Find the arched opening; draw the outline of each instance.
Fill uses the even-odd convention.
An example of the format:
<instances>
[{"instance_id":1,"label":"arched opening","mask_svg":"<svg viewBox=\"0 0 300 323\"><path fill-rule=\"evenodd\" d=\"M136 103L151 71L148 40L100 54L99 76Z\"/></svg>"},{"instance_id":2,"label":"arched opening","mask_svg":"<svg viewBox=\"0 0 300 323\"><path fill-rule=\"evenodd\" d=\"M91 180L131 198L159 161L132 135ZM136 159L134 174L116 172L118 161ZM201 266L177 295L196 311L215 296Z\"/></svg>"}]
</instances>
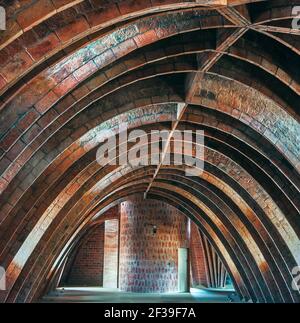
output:
<instances>
[{"instance_id":1,"label":"arched opening","mask_svg":"<svg viewBox=\"0 0 300 323\"><path fill-rule=\"evenodd\" d=\"M205 236L200 232L196 224L192 222L182 213L175 208L157 200L144 200L143 195L137 195L108 210L103 216L94 220L87 231L69 252L53 280L51 288L43 298L42 302L64 302L73 300L82 301L88 297L89 301L121 302L131 301L135 298L140 302L152 300L156 301L165 297L169 301L183 302L191 301L203 302L208 299L217 302L224 302L241 301L235 291L230 275L216 251Z\"/></svg>"}]
</instances>

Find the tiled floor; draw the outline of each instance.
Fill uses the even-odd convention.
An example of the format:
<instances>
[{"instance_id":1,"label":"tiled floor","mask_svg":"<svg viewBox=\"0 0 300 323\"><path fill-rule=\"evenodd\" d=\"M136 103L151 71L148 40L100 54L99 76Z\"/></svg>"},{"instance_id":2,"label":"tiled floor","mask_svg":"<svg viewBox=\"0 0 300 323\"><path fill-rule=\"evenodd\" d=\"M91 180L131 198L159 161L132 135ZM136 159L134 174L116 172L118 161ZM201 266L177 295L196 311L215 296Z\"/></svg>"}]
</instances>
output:
<instances>
[{"instance_id":1,"label":"tiled floor","mask_svg":"<svg viewBox=\"0 0 300 323\"><path fill-rule=\"evenodd\" d=\"M218 303L239 302L233 291L191 289L191 293L177 293L155 294L149 294L131 293L121 292L118 290L98 288L68 288L66 289L58 289L42 299L42 302L54 302L65 303L76 302L80 303L84 302L95 303Z\"/></svg>"}]
</instances>

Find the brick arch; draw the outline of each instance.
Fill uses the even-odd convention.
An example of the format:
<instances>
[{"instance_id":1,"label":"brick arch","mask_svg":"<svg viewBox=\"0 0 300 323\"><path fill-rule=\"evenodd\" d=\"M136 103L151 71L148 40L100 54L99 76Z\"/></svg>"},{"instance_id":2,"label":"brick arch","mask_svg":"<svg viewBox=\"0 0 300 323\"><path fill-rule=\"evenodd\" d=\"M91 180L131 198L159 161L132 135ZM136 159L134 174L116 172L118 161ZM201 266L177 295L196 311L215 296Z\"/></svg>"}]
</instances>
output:
<instances>
[{"instance_id":1,"label":"brick arch","mask_svg":"<svg viewBox=\"0 0 300 323\"><path fill-rule=\"evenodd\" d=\"M38 190L40 196L41 193L39 188L39 192ZM68 184L63 184L63 187L66 185ZM36 210L39 212L39 209ZM47 184L49 185L49 181ZM33 202L29 202L30 204ZM24 217L25 219L25 215L24 213ZM50 191L52 191L51 189ZM47 194L49 194L48 192ZM194 121L195 121L195 120L194 119ZM17 225L17 224L16 223L16 225ZM4 248L3 249L4 251Z\"/></svg>"},{"instance_id":2,"label":"brick arch","mask_svg":"<svg viewBox=\"0 0 300 323\"><path fill-rule=\"evenodd\" d=\"M28 128L31 126L36 132L29 130L29 134L21 136L20 134L18 141L14 143L11 147L3 146L7 151L7 155L11 159L18 156L17 154L21 152L24 144L24 140L32 133L33 136L37 137L39 133L42 130L41 127L46 127L57 118L60 111L60 106L64 107L64 102L68 102L67 98L66 100L51 109L44 111L46 112L41 118L35 119L35 113L29 113L27 118L32 118L31 123L28 124ZM173 72L177 73L182 72L186 72L194 69L195 68L192 63L185 62L179 60L178 63L176 61L172 62L176 66L171 68L167 66L164 69L162 74L169 74ZM74 93L76 93L78 99L78 92L80 96L82 92L84 96L82 101L77 104L81 105L81 102L87 102L89 97L86 97L86 86L81 89L76 89ZM144 71L140 71L138 79L147 78L151 77L152 70L147 71L147 69ZM132 81L127 74L124 79L120 81L122 86L126 86L122 83L126 80L128 83L128 78L132 83L133 79ZM95 92L91 92L89 96L95 100L97 96ZM99 95L100 95L99 99L103 96L101 89ZM35 127L39 127L39 131L36 131ZM161 75L160 74L157 70L157 75ZM23 119L22 123L26 121ZM73 100L71 96L71 100ZM107 82L107 80L104 81Z\"/></svg>"},{"instance_id":3,"label":"brick arch","mask_svg":"<svg viewBox=\"0 0 300 323\"><path fill-rule=\"evenodd\" d=\"M134 16L138 17L142 14L146 14L152 11L163 10L169 10L181 8L197 7L199 4L193 2L167 1L160 1L159 8L156 3L144 2L139 2L137 6L124 2L123 6L123 10L117 7L117 5L106 6L103 12L99 12L99 7L89 8L83 3L78 4L78 1L68 3L61 5L48 1L48 7L42 1L38 1L33 4L39 8L36 10L30 6L14 8L14 5L7 8L9 20L9 29L3 38L2 47L8 44L16 38L24 46L32 47L37 51L38 49L43 50L41 44L46 43L45 49L49 51L65 40L74 38L69 33L73 30L59 31L60 26L57 27L56 34L45 35L43 40L43 33L38 33L39 37L32 35L30 28L38 24L37 28L44 25L43 20L47 19L51 21L51 15L56 14L56 19L59 23L59 16L64 17L66 11L72 11L74 18L73 22L78 25L76 30L85 34L89 28L93 30L105 27L113 22L119 21ZM283 7L291 8L285 4L278 8L277 12L269 14L269 19L276 18L276 13L282 20L290 16L290 12ZM32 16L32 10L35 10L40 17L37 21L34 21L35 17ZM76 16L74 7L78 6L79 21L76 21ZM262 14L267 16L270 9L266 9ZM9 57L11 54L8 50L5 54ZM34 46L35 41L37 44L37 50ZM45 10L39 10L42 5ZM12 14L17 8L17 14ZM63 31L68 36L63 37ZM97 20L92 18L97 15ZM13 49L19 46L11 46ZM27 25L33 22L33 25ZM117 17L120 19L115 19Z\"/></svg>"},{"instance_id":4,"label":"brick arch","mask_svg":"<svg viewBox=\"0 0 300 323\"><path fill-rule=\"evenodd\" d=\"M181 211L187 215L189 215L189 213L187 212L190 212L190 214L193 214L193 212L189 211L184 211L184 206L180 205L179 206L176 202L175 204L175 199L172 199L171 203L168 203L171 201L166 200L167 203L172 204L176 207ZM240 291L241 288L242 293L239 294L242 295L242 297L249 297L247 293L248 293L246 289L239 283L239 285L236 285L236 290L239 291ZM165 198L161 195L159 197L157 196L154 197L162 200L165 200ZM126 200L126 198L121 198L120 200L119 198L117 202L119 203ZM154 195L154 193L152 193L150 198L152 199ZM238 273L236 272L237 275L236 275L238 278ZM216 238L217 240L219 239L217 238ZM133 193L128 193L131 194Z\"/></svg>"},{"instance_id":5,"label":"brick arch","mask_svg":"<svg viewBox=\"0 0 300 323\"><path fill-rule=\"evenodd\" d=\"M202 189L200 186L199 189ZM207 195L210 196L210 194ZM259 276L259 275L258 274L258 276ZM253 279L254 279L254 278L253 277Z\"/></svg>"},{"instance_id":6,"label":"brick arch","mask_svg":"<svg viewBox=\"0 0 300 323\"><path fill-rule=\"evenodd\" d=\"M48 125L44 122L53 122L57 117L57 111L54 115L50 110L49 113L46 115L41 119L38 122L39 127L44 126L46 127ZM13 156L17 155L17 151L22 149L23 148L22 145L20 147L20 144L25 144L21 141L23 139L21 138L18 142L14 144L9 152L8 151L9 156ZM22 152L23 156L27 154L24 151ZM38 134L39 133L35 134L38 135ZM3 160L2 160L3 162L5 161ZM58 110L54 110L56 111ZM20 164L19 162L18 164Z\"/></svg>"},{"instance_id":7,"label":"brick arch","mask_svg":"<svg viewBox=\"0 0 300 323\"><path fill-rule=\"evenodd\" d=\"M54 120L57 116L58 111L58 107L54 110L50 110L50 106L44 105L47 103L53 103L60 99L57 95L51 91L46 94L46 96L36 103L35 107L27 112L25 117L20 120L20 126L15 129L16 123L13 127L3 138L2 148L8 151L10 144L15 144L11 148L10 157L15 156L17 151L21 150L27 137L36 136L39 132L39 128ZM262 67L273 75L275 70L278 70L274 76L282 80L282 74L285 72L277 66L271 68L272 64L268 60L264 59L266 65ZM246 61L249 61L257 65L262 58L258 56L256 61L250 61L252 60L242 56L237 56L233 49L228 54ZM289 84L297 93L297 81L294 81L289 75L290 79L283 79L283 83ZM87 89L85 87L80 90L76 89L74 93L76 98L83 94L85 97ZM15 103L11 102L10 105L13 111L16 105L21 99L26 102L26 94L25 99L21 96L17 98ZM85 71L83 68L82 73L86 78ZM250 53L252 58L256 55ZM27 129L27 135L23 135ZM33 89L29 88L32 94ZM28 130L32 126L33 130ZM14 141L19 138L18 142ZM48 109L48 113L44 114ZM70 99L73 100L72 96Z\"/></svg>"},{"instance_id":8,"label":"brick arch","mask_svg":"<svg viewBox=\"0 0 300 323\"><path fill-rule=\"evenodd\" d=\"M272 37L271 32L286 34L290 30L274 26L269 33L263 24L288 17L294 1L271 1L270 6L253 3L246 7L247 1L239 2L240 6L198 8L198 4L167 1L169 6L158 7L158 1L152 1L150 11L140 11L151 2L144 1L131 8L130 19L125 24L121 20L129 18L128 12L123 12L119 25L97 32L104 26L75 30L65 37L55 56L48 47L37 60L27 60L17 74L5 74L15 65L5 66L1 72L7 76L5 82L0 78L2 90L1 129L5 134L1 137L0 189L1 193L0 230L8 238L0 241L2 247L0 258L8 269L9 291L3 300L16 301L33 301L39 296L56 261L73 236L77 236L96 210L100 211L129 194L144 192L155 173L153 169L131 169L99 168L93 160L98 144L98 133L101 127L109 127L130 116L134 116L133 128L151 129L152 125L168 128L177 113L177 104L187 103L179 127L205 128L208 144L206 150L207 169L202 182L193 182L181 176L182 169L161 169L149 193L172 202L184 209L191 217L198 218L199 225L209 238L216 237L229 269L234 275L236 285L242 296L260 301L300 301L290 289L291 268L299 262L299 177L300 163L299 120L296 107L299 94L298 74L281 60L262 49L251 50L251 41L244 35L251 28L252 32L263 34L291 49L290 56L297 60L297 43L286 37ZM43 13L38 20L33 16L22 36L16 31L11 48L18 44L10 56L21 60L30 42L37 44L28 36L44 23L68 13L68 5L65 1L63 7ZM194 30L208 37L191 49L185 49ZM144 61L161 44L165 44L166 51ZM222 64L234 62L235 70L231 73ZM173 49L174 42L182 36L183 40L181 47ZM149 114L136 113L138 108L150 109ZM274 84L279 84L278 94L274 94ZM57 239L61 230L65 232L63 239ZM124 62L129 62L129 69L124 71ZM249 73L249 66L256 66L253 73ZM153 12L152 8L158 8L164 12ZM76 40L71 38L76 32L79 36ZM260 74L264 80L256 81ZM21 7L17 14L24 14ZM0 62L7 48L0 55ZM288 98L282 98L284 90ZM102 184L103 192L97 191ZM109 24L115 22L110 16ZM254 8L258 15L253 16Z\"/></svg>"},{"instance_id":9,"label":"brick arch","mask_svg":"<svg viewBox=\"0 0 300 323\"><path fill-rule=\"evenodd\" d=\"M269 106L273 109L277 109L278 111L278 115L277 120L281 115L283 118L284 122L288 122L284 120L286 120L290 119L291 128L287 129L289 131L293 132L297 132L297 125L295 121L293 121L293 119L288 117L286 113L284 111L280 111L280 108L273 104ZM11 167L7 171L8 175L4 176L2 180L2 184L4 187L8 184L7 183L8 178L12 178L14 174L14 172L18 172L20 168L20 162L18 162L18 164L9 166ZM261 122L262 121L255 119L253 119L251 126L260 127L259 131L262 132L264 131L264 126L260 126ZM286 149L286 152L290 158L297 166L297 159L294 157L297 152L291 154L289 150ZM272 135L272 132L268 132L270 140L277 140L277 138ZM244 115L245 119L246 120L244 121L249 123L250 118L244 113L242 113L242 118ZM21 158L21 159L25 157L29 158L26 154L26 152L23 152L23 156L19 158ZM262 96L261 97L263 101L264 99L266 105L266 102L270 102ZM51 125L55 127L60 124L56 121L56 125ZM29 152L32 151L31 145L29 145ZM282 140L285 140L285 145L288 139L282 138ZM82 127L79 132L80 134L80 131L85 131ZM41 136L37 137L40 139L43 138L42 134ZM205 99L201 101L200 101L203 106L202 101L208 101ZM291 133L291 134L295 139L295 134ZM248 89L248 92L252 92L253 94L253 91ZM291 145L289 142L288 144L288 149ZM257 101L256 99L256 103L255 100L253 102L257 105ZM93 104L92 108L95 108L95 104ZM237 84L236 89L240 88ZM230 106L226 109L231 109ZM225 84L225 80L223 80L224 85ZM241 115L237 117L241 118ZM296 138L296 144L297 142L297 136ZM284 152L285 152L283 148L282 150ZM47 130L51 130L51 128ZM279 132L279 134L277 136L281 134ZM215 104L214 102L211 103ZM53 138L52 136L51 141ZM230 110L233 111L235 110ZM276 118L275 121L276 123Z\"/></svg>"},{"instance_id":10,"label":"brick arch","mask_svg":"<svg viewBox=\"0 0 300 323\"><path fill-rule=\"evenodd\" d=\"M43 79L56 72L57 68L67 67L70 71L70 67L66 66L66 61L68 60L78 63L83 61L79 66L69 72L70 77L75 70L81 65L85 65L90 60L92 64L91 68L95 65L100 69L105 62L99 55L105 53L108 62L116 56L120 55L119 52L125 49L131 51L139 47L142 47L157 40L166 38L179 33L194 30L221 27L232 27L232 24L224 20L223 16L216 12L209 12L206 18L206 10L195 9L191 11L153 15L155 17L146 17L112 30L108 33L104 31L104 35L96 36L97 41L92 39L91 35L87 36L75 46L76 51L58 47L59 51L52 61L48 59L44 64L41 64L35 73L32 69L35 66L28 59L23 63L24 77L28 70L35 76L42 70ZM12 63L7 62L3 69L8 72L2 76L11 82L17 77L12 73L8 73L14 68ZM59 83L63 80L54 75L54 80L49 82L49 86L55 82ZM169 17L173 14L177 24L172 24L172 18ZM203 23L200 24L199 15L204 15ZM108 50L110 46L115 48L114 52ZM81 47L83 42L86 47ZM43 58L47 58L47 52ZM82 55L81 60L78 54ZM21 52L16 54L21 56ZM4 55L9 58L8 54ZM22 69L19 74L22 74ZM111 45L106 46L102 44Z\"/></svg>"},{"instance_id":11,"label":"brick arch","mask_svg":"<svg viewBox=\"0 0 300 323\"><path fill-rule=\"evenodd\" d=\"M48 95L50 100L53 99L51 100L55 99L52 97L56 95L52 92L50 92L51 94L51 96L48 92ZM34 114L34 113L32 110L31 113L27 116L29 119L32 118L36 118L36 116L33 116L32 113ZM41 82L41 78L39 78L37 79L40 84ZM30 90L31 92L31 96L32 94L34 89L31 88ZM84 75L85 71L84 67L82 71L81 71ZM291 85L291 86L295 88L296 84L295 83L295 87L292 82ZM45 96L44 98L40 100L43 101L45 100ZM36 84L38 83L35 82L35 83L32 84L36 86ZM38 107L34 107L38 110L40 109ZM88 66L86 63L86 67L90 67L92 66ZM39 103L41 102L37 102L37 105L41 104ZM26 99L26 95L24 93L24 95ZM22 123L24 124L24 120L25 121L24 119ZM11 105L14 106L14 104ZM22 95L21 96L22 98ZM20 101L20 98L19 99ZM23 99L24 101L24 98Z\"/></svg>"},{"instance_id":12,"label":"brick arch","mask_svg":"<svg viewBox=\"0 0 300 323\"><path fill-rule=\"evenodd\" d=\"M57 167L59 165L54 166ZM76 154L75 155L76 157ZM49 184L49 183L48 182L48 184Z\"/></svg>"},{"instance_id":13,"label":"brick arch","mask_svg":"<svg viewBox=\"0 0 300 323\"><path fill-rule=\"evenodd\" d=\"M75 1L65 1L62 3L54 1L54 4L47 0L45 4L43 1L37 1L31 5L26 4L23 8L21 2L16 9L15 4L6 7L8 22L7 20L8 27L14 24L14 28L8 28L4 34L1 42L0 49L4 48L17 38L23 38L26 43L32 46L32 39L30 43L28 36L32 34L31 29L35 30L37 26L49 23L51 27L51 31L55 31L58 36L57 42L61 46L69 40L73 40L75 38L70 27L66 30L66 24L72 25L73 24L81 25L81 29L77 27L77 32L84 34L91 33L122 21L128 20L155 12L168 11L202 6L201 4L197 4L192 1L160 1L156 3L148 1L119 1L112 4L108 5L107 1L101 1L97 3L90 4L82 0ZM77 22L81 17L86 22L80 24ZM38 43L38 39L34 38L33 43ZM33 18L32 10L36 11ZM66 19L63 25L61 19ZM35 19L39 16L38 20Z\"/></svg>"},{"instance_id":14,"label":"brick arch","mask_svg":"<svg viewBox=\"0 0 300 323\"><path fill-rule=\"evenodd\" d=\"M109 209L113 206L117 205L122 202L127 200L125 199L127 198L120 198L114 202L104 209ZM244 290L244 287L242 286L236 285L236 289L240 295L245 295L243 294ZM106 211L101 211L98 213L102 215L105 212ZM160 200L164 200L164 198L160 196L159 198ZM174 207L175 206L179 208L181 207L179 206L174 204ZM240 288L241 286L241 291L243 292L240 292ZM248 295L247 293L246 291L246 295ZM172 203L171 201L170 205ZM180 209L181 211L183 210L181 209ZM100 216L99 219L101 218ZM174 199L173 202L174 203ZM167 200L166 202L168 202ZM151 197L152 199L152 196ZM224 262L224 259L223 260Z\"/></svg>"},{"instance_id":15,"label":"brick arch","mask_svg":"<svg viewBox=\"0 0 300 323\"><path fill-rule=\"evenodd\" d=\"M48 121L48 123L49 123L54 121L57 116L57 110L53 111L52 109L50 112L41 119L40 118L38 124L36 124L37 122L38 121L33 118L35 117L29 113L28 117L33 119L32 121L34 121L33 127L26 136L21 136L19 142L15 143L14 145L9 152L10 158L13 158L13 156L17 156L17 153L23 148L22 145L24 145L24 139L26 142L26 137L35 136L39 135L39 131L36 129L41 127L42 126L46 126ZM6 161L5 158L1 160L4 164L7 163L7 159ZM26 154L23 150L23 155L27 155ZM14 133L15 132L15 128L13 128ZM22 120L23 123L26 120ZM3 146L1 147L5 147L7 146ZM8 149L8 146L7 148L4 149Z\"/></svg>"},{"instance_id":16,"label":"brick arch","mask_svg":"<svg viewBox=\"0 0 300 323\"><path fill-rule=\"evenodd\" d=\"M25 154L24 152L23 156Z\"/></svg>"}]
</instances>

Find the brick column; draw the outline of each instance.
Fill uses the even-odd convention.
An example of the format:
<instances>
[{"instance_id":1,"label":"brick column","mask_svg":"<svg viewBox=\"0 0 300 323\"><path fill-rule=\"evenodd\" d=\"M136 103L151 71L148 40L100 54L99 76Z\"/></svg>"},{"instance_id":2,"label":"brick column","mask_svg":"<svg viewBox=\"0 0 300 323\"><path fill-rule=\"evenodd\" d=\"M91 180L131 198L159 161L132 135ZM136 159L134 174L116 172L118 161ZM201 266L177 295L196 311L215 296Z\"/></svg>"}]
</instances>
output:
<instances>
[{"instance_id":1,"label":"brick column","mask_svg":"<svg viewBox=\"0 0 300 323\"><path fill-rule=\"evenodd\" d=\"M126 291L132 292L151 293L176 292L178 287L178 248L183 248L188 247L187 234L187 218L174 208L162 202L151 200L143 200L142 197L135 197L121 204L120 243L120 289Z\"/></svg>"}]
</instances>

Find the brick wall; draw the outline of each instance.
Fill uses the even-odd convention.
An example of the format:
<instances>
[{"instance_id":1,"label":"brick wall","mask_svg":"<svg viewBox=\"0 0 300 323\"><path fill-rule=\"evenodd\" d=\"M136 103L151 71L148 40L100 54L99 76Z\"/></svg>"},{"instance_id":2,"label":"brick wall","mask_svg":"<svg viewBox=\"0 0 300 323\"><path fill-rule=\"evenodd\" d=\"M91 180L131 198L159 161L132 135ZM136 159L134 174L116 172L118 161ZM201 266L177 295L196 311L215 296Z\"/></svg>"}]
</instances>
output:
<instances>
[{"instance_id":1,"label":"brick wall","mask_svg":"<svg viewBox=\"0 0 300 323\"><path fill-rule=\"evenodd\" d=\"M207 287L208 287L208 281L206 264L204 251L202 241L200 238L199 232L197 226L193 223L191 223L191 233L190 248L191 270L191 283L193 287L196 287L201 285Z\"/></svg>"},{"instance_id":2,"label":"brick wall","mask_svg":"<svg viewBox=\"0 0 300 323\"><path fill-rule=\"evenodd\" d=\"M89 233L87 235L83 240L73 259L69 264L70 267L66 278L65 279L65 286L103 286L103 273L104 251L104 223L98 226Z\"/></svg>"},{"instance_id":3,"label":"brick wall","mask_svg":"<svg viewBox=\"0 0 300 323\"><path fill-rule=\"evenodd\" d=\"M142 198L136 197L128 201L121 204L120 243L120 289L125 291L149 293L158 292L172 292L177 291L178 285L178 247L187 247L187 220L181 213L174 208L162 202L150 200L144 201ZM154 224L157 228L156 234L152 233Z\"/></svg>"},{"instance_id":4,"label":"brick wall","mask_svg":"<svg viewBox=\"0 0 300 323\"><path fill-rule=\"evenodd\" d=\"M106 277L108 274L109 270L112 270L108 263L105 267L105 252L111 256L106 257L106 262L113 263L115 277L117 277L118 257L118 246L114 249L112 238L118 241L119 206L115 206L104 213L94 226L89 229L88 233L84 235L69 256L64 269L62 277L59 283L59 286L90 286L88 287L98 286L103 287L105 281L109 281L109 278L105 280L105 268L107 268ZM117 287L111 284L107 287ZM113 237L116 235L117 239Z\"/></svg>"}]
</instances>

